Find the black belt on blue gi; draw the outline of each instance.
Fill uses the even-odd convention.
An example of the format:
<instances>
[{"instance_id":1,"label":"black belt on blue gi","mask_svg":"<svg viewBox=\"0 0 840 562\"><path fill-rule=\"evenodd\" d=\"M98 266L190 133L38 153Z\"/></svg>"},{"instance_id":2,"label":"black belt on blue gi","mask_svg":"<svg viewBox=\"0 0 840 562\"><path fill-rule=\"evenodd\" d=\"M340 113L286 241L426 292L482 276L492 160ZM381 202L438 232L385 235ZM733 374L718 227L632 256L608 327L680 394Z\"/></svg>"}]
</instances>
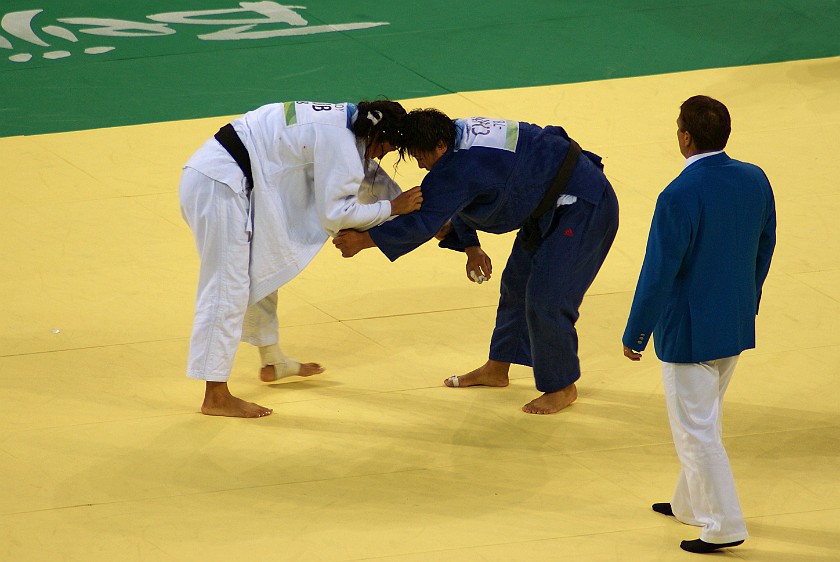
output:
<instances>
[{"instance_id":1,"label":"black belt on blue gi","mask_svg":"<svg viewBox=\"0 0 840 562\"><path fill-rule=\"evenodd\" d=\"M529 216L524 225L526 234L525 247L527 251L533 250L542 238L538 222L539 218L556 206L557 201L565 188L575 168L577 160L581 153L581 149L578 143L570 138L570 144L569 149L560 167L544 197L533 212Z\"/></svg>"},{"instance_id":2,"label":"black belt on blue gi","mask_svg":"<svg viewBox=\"0 0 840 562\"><path fill-rule=\"evenodd\" d=\"M214 136L216 139L234 159L244 174L248 182L246 192L249 194L254 185L250 159L248 152L242 141L230 123L221 128Z\"/></svg>"}]
</instances>

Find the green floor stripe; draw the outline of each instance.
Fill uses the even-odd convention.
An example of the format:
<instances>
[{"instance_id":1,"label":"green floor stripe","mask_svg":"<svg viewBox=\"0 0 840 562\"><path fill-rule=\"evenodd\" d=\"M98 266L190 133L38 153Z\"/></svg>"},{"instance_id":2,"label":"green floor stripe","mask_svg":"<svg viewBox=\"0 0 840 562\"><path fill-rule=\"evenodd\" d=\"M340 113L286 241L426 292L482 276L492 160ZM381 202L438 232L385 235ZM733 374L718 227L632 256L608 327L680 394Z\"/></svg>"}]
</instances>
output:
<instances>
[{"instance_id":1,"label":"green floor stripe","mask_svg":"<svg viewBox=\"0 0 840 562\"><path fill-rule=\"evenodd\" d=\"M840 55L840 0L714 0L692 4L661 0L591 0L583 3L559 0L501 1L311 0L301 9L271 1L255 2L177 0L119 3L108 0L65 0L48 5L7 0L0 12L0 136L43 133L240 113L263 103L290 99L351 100L382 96L396 99L465 91L565 83Z\"/></svg>"}]
</instances>

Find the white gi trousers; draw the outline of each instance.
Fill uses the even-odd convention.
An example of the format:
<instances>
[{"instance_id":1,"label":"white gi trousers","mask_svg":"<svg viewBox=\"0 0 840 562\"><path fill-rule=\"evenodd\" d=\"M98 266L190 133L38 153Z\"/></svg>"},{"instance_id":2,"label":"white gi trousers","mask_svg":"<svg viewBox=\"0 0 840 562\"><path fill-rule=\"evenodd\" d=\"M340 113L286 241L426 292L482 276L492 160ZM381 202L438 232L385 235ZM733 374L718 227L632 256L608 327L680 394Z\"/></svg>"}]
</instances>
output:
<instances>
[{"instance_id":1,"label":"white gi trousers","mask_svg":"<svg viewBox=\"0 0 840 562\"><path fill-rule=\"evenodd\" d=\"M216 181L191 168L184 168L179 189L182 215L193 232L200 260L199 277L193 328L190 343L187 376L207 381L226 382L229 378L239 340L258 346L274 345L278 342L277 291L248 307L250 286L249 269L251 247L249 231L249 200L244 189L237 189Z\"/></svg>"},{"instance_id":2,"label":"white gi trousers","mask_svg":"<svg viewBox=\"0 0 840 562\"><path fill-rule=\"evenodd\" d=\"M723 398L739 356L734 356L706 362L686 364L663 362L663 379L666 402L674 443L681 465L681 471L671 502L674 517L683 523L702 527L700 539L712 543L728 543L746 539L748 535L736 491L730 463L722 442L722 422Z\"/></svg>"}]
</instances>

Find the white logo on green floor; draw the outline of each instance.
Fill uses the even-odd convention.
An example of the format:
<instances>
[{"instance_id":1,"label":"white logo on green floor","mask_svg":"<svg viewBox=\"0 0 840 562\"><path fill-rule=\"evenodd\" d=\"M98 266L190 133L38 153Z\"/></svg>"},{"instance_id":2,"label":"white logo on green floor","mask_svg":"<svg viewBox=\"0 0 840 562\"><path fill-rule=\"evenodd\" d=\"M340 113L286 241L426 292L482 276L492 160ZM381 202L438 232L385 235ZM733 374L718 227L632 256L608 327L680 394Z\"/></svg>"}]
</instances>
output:
<instances>
[{"instance_id":1,"label":"white logo on green floor","mask_svg":"<svg viewBox=\"0 0 840 562\"><path fill-rule=\"evenodd\" d=\"M5 13L0 20L0 50L12 51L7 60L19 63L29 62L35 57L52 60L70 57L74 51L90 55L98 55L114 51L116 43L82 48L78 46L80 34L124 40L142 40L192 31L198 26L218 28L212 31L199 33L196 38L205 41L233 41L267 39L327 33L344 32L389 25L389 22L361 22L312 25L295 10L305 10L306 6L289 6L270 1L239 2L239 8L181 11L154 14L146 16L146 22L104 17L59 17L54 20L62 25L51 24L42 8Z\"/></svg>"}]
</instances>

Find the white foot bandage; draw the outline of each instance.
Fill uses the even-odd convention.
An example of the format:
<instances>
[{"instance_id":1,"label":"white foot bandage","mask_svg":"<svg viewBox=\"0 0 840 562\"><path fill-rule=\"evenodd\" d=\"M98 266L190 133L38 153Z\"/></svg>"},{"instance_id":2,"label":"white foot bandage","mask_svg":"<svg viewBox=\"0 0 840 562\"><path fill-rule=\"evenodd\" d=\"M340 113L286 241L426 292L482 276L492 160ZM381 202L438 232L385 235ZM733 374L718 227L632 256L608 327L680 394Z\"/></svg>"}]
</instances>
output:
<instances>
[{"instance_id":1,"label":"white foot bandage","mask_svg":"<svg viewBox=\"0 0 840 562\"><path fill-rule=\"evenodd\" d=\"M282 352L277 344L267 346L259 347L262 367L274 365L276 374L276 380L291 376L297 376L300 372L300 363L285 356Z\"/></svg>"},{"instance_id":2,"label":"white foot bandage","mask_svg":"<svg viewBox=\"0 0 840 562\"><path fill-rule=\"evenodd\" d=\"M450 383L451 387L459 387L460 383L459 376L453 376L455 375L451 376L446 380Z\"/></svg>"}]
</instances>

